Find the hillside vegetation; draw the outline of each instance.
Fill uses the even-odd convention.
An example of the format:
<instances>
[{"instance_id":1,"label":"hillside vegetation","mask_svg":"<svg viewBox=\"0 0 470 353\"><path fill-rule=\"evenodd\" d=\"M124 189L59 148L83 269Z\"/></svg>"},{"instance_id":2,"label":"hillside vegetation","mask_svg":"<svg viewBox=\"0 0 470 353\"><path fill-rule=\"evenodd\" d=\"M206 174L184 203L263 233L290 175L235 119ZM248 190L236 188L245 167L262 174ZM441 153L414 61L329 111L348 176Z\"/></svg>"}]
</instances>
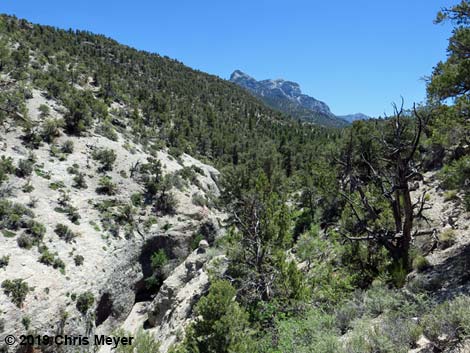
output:
<instances>
[{"instance_id":1,"label":"hillside vegetation","mask_svg":"<svg viewBox=\"0 0 470 353\"><path fill-rule=\"evenodd\" d=\"M383 120L358 121L343 129L326 129L298 122L270 109L234 84L188 68L174 60L123 46L110 39L83 31L64 31L7 16L0 17L0 114L2 153L0 164L0 269L3 322L0 334L43 330L50 323L41 321L40 310L62 315L55 328L70 333L111 332L121 326L134 303L145 301L141 331L126 323L138 337L137 352L212 353L237 352L465 352L469 349L470 317L469 247L470 205L469 89L470 4L467 0L438 14L436 22L451 21L455 26L446 61L436 65L427 86L428 102L407 112L397 104L394 115ZM59 274L53 281L31 283L30 277L46 271ZM50 347L37 347L46 353Z\"/></svg>"}]
</instances>

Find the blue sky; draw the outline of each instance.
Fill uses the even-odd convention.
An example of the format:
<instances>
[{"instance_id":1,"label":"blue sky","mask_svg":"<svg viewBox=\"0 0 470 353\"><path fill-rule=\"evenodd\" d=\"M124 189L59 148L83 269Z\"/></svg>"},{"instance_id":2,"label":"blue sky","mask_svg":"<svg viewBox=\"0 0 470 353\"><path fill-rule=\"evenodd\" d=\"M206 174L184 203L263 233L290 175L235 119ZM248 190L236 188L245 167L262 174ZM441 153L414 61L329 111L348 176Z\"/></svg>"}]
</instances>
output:
<instances>
[{"instance_id":1,"label":"blue sky","mask_svg":"<svg viewBox=\"0 0 470 353\"><path fill-rule=\"evenodd\" d=\"M325 101L336 114L362 112L375 116L391 111L390 104L403 96L408 106L425 98L425 84L422 77L430 74L434 65L445 58L447 43L451 30L450 25L435 25L431 22L440 8L455 4L458 0L395 0L391 1L357 0L318 1L296 0L283 1L275 0L169 0L165 1L145 0L76 0L0 0L0 12L15 15L33 22L65 28L84 29L109 36L127 45L175 58L192 67L227 79L235 68L244 71L257 79L282 78L298 82L305 93Z\"/></svg>"}]
</instances>

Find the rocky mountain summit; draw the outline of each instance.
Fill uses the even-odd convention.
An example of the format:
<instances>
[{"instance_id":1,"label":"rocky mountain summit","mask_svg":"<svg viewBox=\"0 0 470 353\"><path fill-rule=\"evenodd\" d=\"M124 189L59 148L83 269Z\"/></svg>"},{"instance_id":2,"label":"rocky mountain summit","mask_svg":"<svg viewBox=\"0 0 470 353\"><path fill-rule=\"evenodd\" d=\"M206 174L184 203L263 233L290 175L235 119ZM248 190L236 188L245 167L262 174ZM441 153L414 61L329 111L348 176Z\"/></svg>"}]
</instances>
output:
<instances>
[{"instance_id":1,"label":"rocky mountain summit","mask_svg":"<svg viewBox=\"0 0 470 353\"><path fill-rule=\"evenodd\" d=\"M362 113L357 113L355 114L350 114L341 116L337 116L340 118L351 123L357 120L365 120L370 119L370 117Z\"/></svg>"},{"instance_id":2,"label":"rocky mountain summit","mask_svg":"<svg viewBox=\"0 0 470 353\"><path fill-rule=\"evenodd\" d=\"M331 112L330 108L326 103L302 93L300 86L298 83L281 79L269 79L258 81L247 74L239 70L235 70L230 77L230 81L236 83L264 101L269 106L291 115L296 118L305 121L327 126L343 126L355 120L360 120L369 119L369 117L361 113L343 116L337 116Z\"/></svg>"},{"instance_id":3,"label":"rocky mountain summit","mask_svg":"<svg viewBox=\"0 0 470 353\"><path fill-rule=\"evenodd\" d=\"M229 80L249 89L258 95L265 97L273 97L281 99L283 98L298 102L301 106L325 115L333 117L334 116L331 112L327 104L312 97L302 94L300 87L298 83L281 79L274 79L276 80L269 79L258 81L246 74L236 69L231 76Z\"/></svg>"}]
</instances>

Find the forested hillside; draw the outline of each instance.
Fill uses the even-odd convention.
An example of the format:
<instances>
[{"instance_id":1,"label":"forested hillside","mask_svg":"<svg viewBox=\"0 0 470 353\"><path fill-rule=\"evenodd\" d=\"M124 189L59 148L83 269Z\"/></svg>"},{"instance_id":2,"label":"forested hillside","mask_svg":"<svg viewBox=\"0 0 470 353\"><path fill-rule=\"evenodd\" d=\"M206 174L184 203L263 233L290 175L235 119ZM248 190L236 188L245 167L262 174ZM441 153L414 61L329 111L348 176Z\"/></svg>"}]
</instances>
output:
<instances>
[{"instance_id":1,"label":"forested hillside","mask_svg":"<svg viewBox=\"0 0 470 353\"><path fill-rule=\"evenodd\" d=\"M86 233L67 194L72 193L88 220L87 200L98 220L90 225L106 242L106 260L128 246L127 257L138 257L143 274L130 277L125 300L116 300L115 293L100 289L100 301L85 293L68 295L61 312L71 312L77 319L62 318L59 328L121 334L130 327L122 314L130 312L129 303L149 302L139 313L139 331L131 325L138 340L135 352L213 353L276 352L360 353L365 352L467 352L470 344L470 283L468 275L470 260L470 136L469 111L470 1L465 1L438 14L435 22L450 21L455 27L449 44L447 60L436 65L427 84L427 103L406 112L398 101L392 116L380 120L358 121L343 129L326 129L299 122L272 110L234 84L191 69L171 59L129 48L105 37L81 31L65 31L6 16L0 18L0 118L3 149L0 164L0 228L10 248L16 238L23 257L39 255L41 264L60 270L65 279L70 260L63 261L46 247L62 240L75 245L89 261L103 255L86 256L86 243L74 243L74 232L62 224L53 230L59 238L50 237L51 216L45 225L35 218L32 204L25 201L29 193L37 193L44 181L44 163L58 174L67 169L71 179L48 187L61 195L54 211ZM2 310L17 333L30 330L29 309L42 300L37 291L12 272L11 254L0 252L3 297L9 304ZM128 264L93 263L99 271L108 266L122 277L118 283L126 283L125 271L138 265L130 259ZM90 270L76 285L86 285L94 277ZM84 190L86 183L95 186L99 197ZM79 154L71 152L69 138L78 146ZM35 331L42 329L41 322L33 322ZM66 326L64 322L74 321L77 326ZM36 347L47 353L52 347Z\"/></svg>"},{"instance_id":2,"label":"forested hillside","mask_svg":"<svg viewBox=\"0 0 470 353\"><path fill-rule=\"evenodd\" d=\"M240 88L216 77L190 69L174 60L123 46L108 38L81 31L64 31L44 26L32 25L25 21L3 16L2 21L3 44L2 65L3 71L15 79L27 80L39 88L46 90L49 96L63 101L67 108L76 110L84 116L66 126L70 133L80 134L89 126L93 117L102 116L104 107L114 101L124 103L128 108L123 114L131 120L134 136L145 144L156 143L152 139L158 140L157 147L167 146L175 149L176 153L185 151L223 163L231 162L235 163L253 160L252 151L259 151L262 156L277 151L282 134L290 141L301 139L315 141L320 130L312 128L299 129L300 125L267 108ZM294 147L291 143L285 150L301 148L305 153L304 161L311 155L310 148L301 143ZM9 56L5 47L5 43L13 43L17 48ZM288 159L288 152L283 150L283 157ZM84 85L89 89L84 91L78 88ZM91 98L90 91L96 95Z\"/></svg>"}]
</instances>

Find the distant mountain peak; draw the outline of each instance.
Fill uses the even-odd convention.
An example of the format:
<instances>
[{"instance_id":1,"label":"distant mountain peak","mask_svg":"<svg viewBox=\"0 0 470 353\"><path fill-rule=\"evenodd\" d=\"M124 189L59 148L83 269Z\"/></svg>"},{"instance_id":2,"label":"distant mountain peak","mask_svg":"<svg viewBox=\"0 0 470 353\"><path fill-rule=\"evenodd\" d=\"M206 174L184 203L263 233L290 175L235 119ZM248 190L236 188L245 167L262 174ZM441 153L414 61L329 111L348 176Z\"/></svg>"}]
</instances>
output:
<instances>
[{"instance_id":1,"label":"distant mountain peak","mask_svg":"<svg viewBox=\"0 0 470 353\"><path fill-rule=\"evenodd\" d=\"M345 120L339 119L331 112L327 104L307 95L303 94L299 84L295 82L282 79L269 79L258 81L249 75L239 70L235 70L230 77L231 81L246 89L254 95L262 99L265 103L271 107L291 115L301 120L328 126L341 126L347 124Z\"/></svg>"},{"instance_id":2,"label":"distant mountain peak","mask_svg":"<svg viewBox=\"0 0 470 353\"><path fill-rule=\"evenodd\" d=\"M303 94L298 83L280 78L276 79L267 79L258 81L249 75L240 70L235 70L230 77L230 81L244 88L254 95L262 99L268 106L281 111L301 120L328 126L343 126L355 120L370 118L361 113L339 117L334 115L327 104L310 96Z\"/></svg>"},{"instance_id":3,"label":"distant mountain peak","mask_svg":"<svg viewBox=\"0 0 470 353\"><path fill-rule=\"evenodd\" d=\"M354 113L356 114L351 114L342 116L338 116L338 117L351 123L357 120L367 120L372 118L362 113Z\"/></svg>"},{"instance_id":4,"label":"distant mountain peak","mask_svg":"<svg viewBox=\"0 0 470 353\"><path fill-rule=\"evenodd\" d=\"M236 70L231 74L230 78L230 82L231 81L239 79L253 79L252 77L240 70Z\"/></svg>"}]
</instances>

